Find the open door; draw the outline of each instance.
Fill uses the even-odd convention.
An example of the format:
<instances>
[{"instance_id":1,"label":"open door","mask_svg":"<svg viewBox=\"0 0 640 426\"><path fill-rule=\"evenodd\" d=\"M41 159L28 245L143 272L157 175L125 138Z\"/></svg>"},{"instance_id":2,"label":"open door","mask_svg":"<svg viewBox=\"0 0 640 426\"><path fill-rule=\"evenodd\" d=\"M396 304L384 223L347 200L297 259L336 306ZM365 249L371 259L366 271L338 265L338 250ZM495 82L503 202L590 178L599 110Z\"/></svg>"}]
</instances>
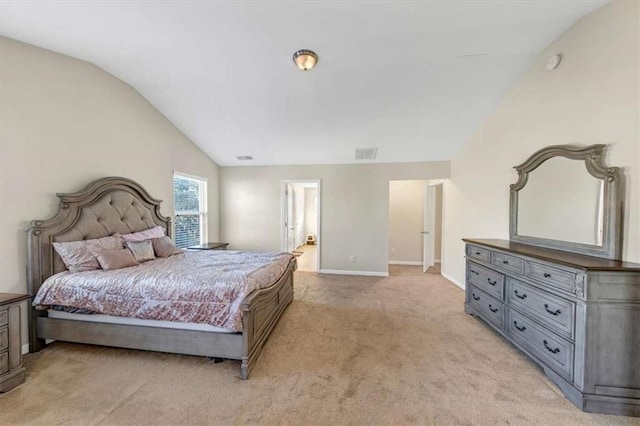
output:
<instances>
[{"instance_id":1,"label":"open door","mask_svg":"<svg viewBox=\"0 0 640 426\"><path fill-rule=\"evenodd\" d=\"M424 219L422 235L423 235L423 272L426 272L430 267L434 266L435 258L435 216L436 194L436 185L429 185L425 187L424 206Z\"/></svg>"}]
</instances>

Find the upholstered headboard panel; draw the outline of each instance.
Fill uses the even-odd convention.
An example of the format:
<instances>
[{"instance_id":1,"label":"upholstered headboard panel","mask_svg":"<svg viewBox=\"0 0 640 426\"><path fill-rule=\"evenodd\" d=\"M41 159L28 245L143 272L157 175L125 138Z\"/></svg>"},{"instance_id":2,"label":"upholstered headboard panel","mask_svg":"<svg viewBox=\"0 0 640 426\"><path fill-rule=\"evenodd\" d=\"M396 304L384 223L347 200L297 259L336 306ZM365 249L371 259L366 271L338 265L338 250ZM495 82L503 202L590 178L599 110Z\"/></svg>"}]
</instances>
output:
<instances>
[{"instance_id":1,"label":"upholstered headboard panel","mask_svg":"<svg viewBox=\"0 0 640 426\"><path fill-rule=\"evenodd\" d=\"M159 214L161 201L150 196L142 186L130 179L119 177L108 177L93 182L80 192L69 194L57 194L61 201L58 214L47 221L33 221L28 235L28 279L29 293L35 295L43 281L50 276L67 269L54 249L51 243L94 239L112 235L116 233L129 233L143 230L159 225L164 227L167 235L171 236L171 220Z\"/></svg>"},{"instance_id":2,"label":"upholstered headboard panel","mask_svg":"<svg viewBox=\"0 0 640 426\"><path fill-rule=\"evenodd\" d=\"M80 208L77 220L72 227L60 234L52 236L52 241L57 242L75 241L100 238L118 233L123 234L144 230L156 226L152 216L152 211L144 205L132 194L123 190L114 190L101 196L91 204ZM67 269L54 249L54 274Z\"/></svg>"}]
</instances>

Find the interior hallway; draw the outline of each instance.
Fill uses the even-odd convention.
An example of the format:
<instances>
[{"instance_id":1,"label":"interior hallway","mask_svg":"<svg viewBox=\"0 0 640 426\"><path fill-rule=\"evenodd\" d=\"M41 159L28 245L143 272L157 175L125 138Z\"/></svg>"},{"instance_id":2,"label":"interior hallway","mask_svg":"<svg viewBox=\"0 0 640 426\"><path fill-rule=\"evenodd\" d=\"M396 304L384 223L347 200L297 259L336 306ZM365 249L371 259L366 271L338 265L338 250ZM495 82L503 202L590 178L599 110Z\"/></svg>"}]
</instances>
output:
<instances>
[{"instance_id":1,"label":"interior hallway","mask_svg":"<svg viewBox=\"0 0 640 426\"><path fill-rule=\"evenodd\" d=\"M317 255L318 245L302 245L295 249L294 253L297 257L298 267L297 271L308 272L318 272L317 261Z\"/></svg>"}]
</instances>

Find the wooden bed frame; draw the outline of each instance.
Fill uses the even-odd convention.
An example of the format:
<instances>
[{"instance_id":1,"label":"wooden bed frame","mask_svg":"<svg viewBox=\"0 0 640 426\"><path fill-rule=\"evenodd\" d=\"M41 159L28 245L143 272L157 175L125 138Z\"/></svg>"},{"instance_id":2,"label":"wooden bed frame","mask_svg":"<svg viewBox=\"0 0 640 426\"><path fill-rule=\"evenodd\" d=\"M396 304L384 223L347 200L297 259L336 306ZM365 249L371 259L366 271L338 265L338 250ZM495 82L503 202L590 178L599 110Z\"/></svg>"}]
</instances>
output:
<instances>
[{"instance_id":1,"label":"wooden bed frame","mask_svg":"<svg viewBox=\"0 0 640 426\"><path fill-rule=\"evenodd\" d=\"M230 359L241 360L241 379L248 378L272 330L293 298L293 274L297 263L293 259L280 279L270 287L252 292L242 301L243 321L243 331L239 333L222 333L131 325L113 324L49 318L46 312L33 308L29 310L29 332L30 352L36 352L45 347L46 339L145 350ZM144 188L133 180L121 177L108 177L94 181L80 192L67 194L56 194L60 199L59 212L51 219L44 221L33 221L28 233L28 263L27 272L29 294L35 296L41 285L48 277L66 269L51 242L100 238L114 234L136 232L158 225L164 227L167 235L171 235L171 219L161 215L160 210L161 201L150 196Z\"/></svg>"}]
</instances>

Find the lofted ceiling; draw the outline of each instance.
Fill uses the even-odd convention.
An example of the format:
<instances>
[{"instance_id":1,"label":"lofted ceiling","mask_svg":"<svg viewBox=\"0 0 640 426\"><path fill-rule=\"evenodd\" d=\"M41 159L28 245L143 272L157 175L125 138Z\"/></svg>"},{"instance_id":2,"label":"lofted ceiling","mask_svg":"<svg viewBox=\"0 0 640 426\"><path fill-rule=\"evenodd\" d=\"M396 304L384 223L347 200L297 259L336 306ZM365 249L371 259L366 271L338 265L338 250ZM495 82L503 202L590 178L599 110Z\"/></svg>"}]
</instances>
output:
<instances>
[{"instance_id":1,"label":"lofted ceiling","mask_svg":"<svg viewBox=\"0 0 640 426\"><path fill-rule=\"evenodd\" d=\"M240 165L355 163L355 148L378 147L376 162L450 160L542 50L581 17L603 5L606 1L508 1L259 1L152 1L0 1L0 31L1 35L94 63L134 87L219 165ZM305 73L296 69L291 56L298 49L312 49L319 55L318 67ZM235 159L245 154L254 157L250 162Z\"/></svg>"}]
</instances>

